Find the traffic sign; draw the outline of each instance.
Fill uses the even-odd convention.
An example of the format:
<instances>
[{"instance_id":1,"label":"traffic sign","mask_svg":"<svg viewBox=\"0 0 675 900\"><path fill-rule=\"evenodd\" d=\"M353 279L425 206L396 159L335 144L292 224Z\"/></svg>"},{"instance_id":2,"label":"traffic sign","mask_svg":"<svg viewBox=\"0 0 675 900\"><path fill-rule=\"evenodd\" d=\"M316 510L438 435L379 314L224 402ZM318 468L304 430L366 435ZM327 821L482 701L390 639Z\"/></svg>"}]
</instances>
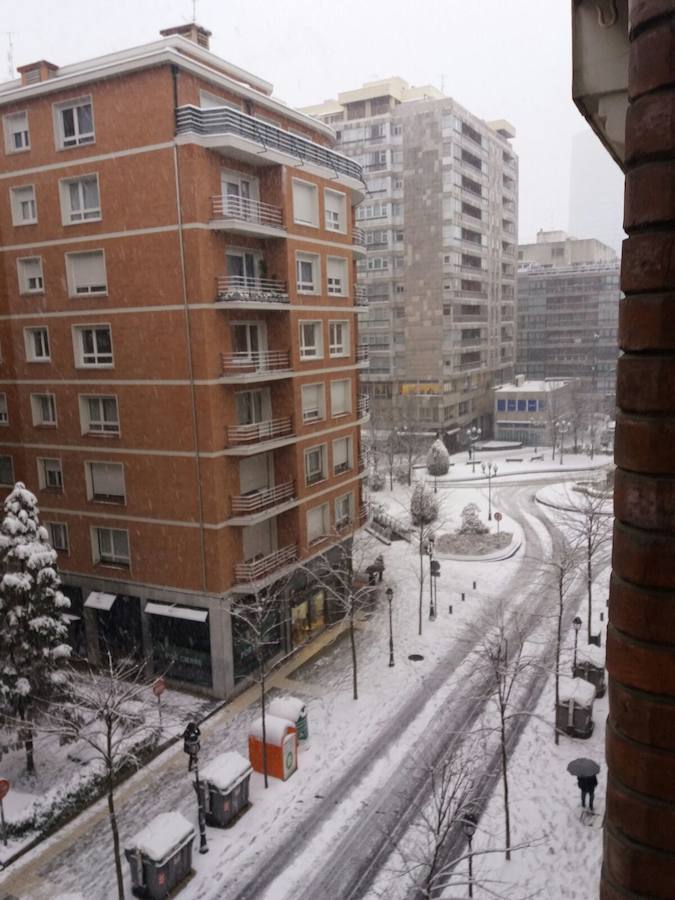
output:
<instances>
[{"instance_id":1,"label":"traffic sign","mask_svg":"<svg viewBox=\"0 0 675 900\"><path fill-rule=\"evenodd\" d=\"M154 695L159 698L166 689L166 683L164 679L160 677L153 682L152 690Z\"/></svg>"},{"instance_id":2,"label":"traffic sign","mask_svg":"<svg viewBox=\"0 0 675 900\"><path fill-rule=\"evenodd\" d=\"M499 522L500 521L501 521L503 517L501 513L499 512L495 512L494 515L494 519Z\"/></svg>"},{"instance_id":3,"label":"traffic sign","mask_svg":"<svg viewBox=\"0 0 675 900\"><path fill-rule=\"evenodd\" d=\"M9 792L11 786L9 781L5 779L0 779L0 801L6 797Z\"/></svg>"}]
</instances>

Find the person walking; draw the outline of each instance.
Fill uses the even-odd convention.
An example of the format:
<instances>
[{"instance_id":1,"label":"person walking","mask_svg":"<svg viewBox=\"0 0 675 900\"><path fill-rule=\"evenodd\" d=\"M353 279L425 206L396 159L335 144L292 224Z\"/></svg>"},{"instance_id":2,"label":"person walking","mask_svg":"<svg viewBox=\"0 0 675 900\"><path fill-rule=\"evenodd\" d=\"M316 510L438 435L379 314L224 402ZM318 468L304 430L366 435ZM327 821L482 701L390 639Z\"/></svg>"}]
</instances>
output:
<instances>
[{"instance_id":1,"label":"person walking","mask_svg":"<svg viewBox=\"0 0 675 900\"><path fill-rule=\"evenodd\" d=\"M577 781L581 792L582 802L582 807L586 807L586 795L589 799L589 809L593 812L594 792L598 782L597 778L594 774L590 776L578 776Z\"/></svg>"}]
</instances>

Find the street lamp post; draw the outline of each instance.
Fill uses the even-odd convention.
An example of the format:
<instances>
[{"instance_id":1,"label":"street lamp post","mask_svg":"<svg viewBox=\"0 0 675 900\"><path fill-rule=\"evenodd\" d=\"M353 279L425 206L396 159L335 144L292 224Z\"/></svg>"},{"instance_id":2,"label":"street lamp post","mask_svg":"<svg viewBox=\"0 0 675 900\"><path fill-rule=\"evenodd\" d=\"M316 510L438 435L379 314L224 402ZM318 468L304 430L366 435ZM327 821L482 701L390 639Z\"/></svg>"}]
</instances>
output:
<instances>
[{"instance_id":1,"label":"street lamp post","mask_svg":"<svg viewBox=\"0 0 675 900\"><path fill-rule=\"evenodd\" d=\"M469 456L468 460L472 465L472 473L475 474L475 463L476 465L474 445L479 439L482 433L482 430L474 425L466 429L466 434L469 444L469 451L468 449Z\"/></svg>"},{"instance_id":2,"label":"street lamp post","mask_svg":"<svg viewBox=\"0 0 675 900\"><path fill-rule=\"evenodd\" d=\"M472 840L476 830L477 822L477 815L472 811L466 811L462 817L462 828L468 843L468 894L469 898L473 898L473 877L472 854Z\"/></svg>"},{"instance_id":3,"label":"street lamp post","mask_svg":"<svg viewBox=\"0 0 675 900\"><path fill-rule=\"evenodd\" d=\"M498 469L497 463L488 462L490 463L482 463L482 470L484 475L488 480L489 511L488 520L492 520L491 499L491 483L492 477L496 476Z\"/></svg>"},{"instance_id":4,"label":"street lamp post","mask_svg":"<svg viewBox=\"0 0 675 900\"><path fill-rule=\"evenodd\" d=\"M576 616L573 620L574 634L574 645L573 668L573 677L576 669L577 659L577 645L579 632L582 625L582 621L580 617Z\"/></svg>"},{"instance_id":5,"label":"street lamp post","mask_svg":"<svg viewBox=\"0 0 675 900\"><path fill-rule=\"evenodd\" d=\"M388 603L389 613L389 667L393 667L395 665L394 658L393 630L392 621L392 610L393 590L390 586L386 591L386 595Z\"/></svg>"},{"instance_id":6,"label":"street lamp post","mask_svg":"<svg viewBox=\"0 0 675 900\"><path fill-rule=\"evenodd\" d=\"M199 776L198 760L200 747L200 728L195 722L189 722L183 734L184 746L184 751L189 757L189 763L188 772L192 771L193 765L195 770L195 781L194 785L197 796L198 806L198 819L200 839L199 853L204 854L208 852L206 837L206 823L204 801L204 797Z\"/></svg>"},{"instance_id":7,"label":"street lamp post","mask_svg":"<svg viewBox=\"0 0 675 900\"><path fill-rule=\"evenodd\" d=\"M565 420L559 422L558 428L558 432L560 437L560 465L563 465L564 441L564 438L569 428L570 423Z\"/></svg>"},{"instance_id":8,"label":"street lamp post","mask_svg":"<svg viewBox=\"0 0 675 900\"><path fill-rule=\"evenodd\" d=\"M430 575L430 594L429 619L432 621L436 619L436 612L434 600L434 561L433 556L434 544L434 540L433 536L430 536L427 543L429 559Z\"/></svg>"},{"instance_id":9,"label":"street lamp post","mask_svg":"<svg viewBox=\"0 0 675 900\"><path fill-rule=\"evenodd\" d=\"M532 418L529 419L530 433L531 437L533 437L534 441L534 453L536 454L538 453L538 449L537 436L535 426L535 420Z\"/></svg>"}]
</instances>

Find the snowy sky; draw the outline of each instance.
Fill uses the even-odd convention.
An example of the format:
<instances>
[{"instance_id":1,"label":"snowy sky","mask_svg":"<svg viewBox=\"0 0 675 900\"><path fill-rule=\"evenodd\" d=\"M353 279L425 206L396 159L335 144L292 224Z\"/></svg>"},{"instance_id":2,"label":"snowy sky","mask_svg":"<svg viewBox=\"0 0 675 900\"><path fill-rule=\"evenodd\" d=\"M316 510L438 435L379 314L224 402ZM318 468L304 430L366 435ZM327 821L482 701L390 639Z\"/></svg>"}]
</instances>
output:
<instances>
[{"instance_id":1,"label":"snowy sky","mask_svg":"<svg viewBox=\"0 0 675 900\"><path fill-rule=\"evenodd\" d=\"M197 0L197 19L213 32L211 47L218 54L274 83L276 95L295 106L312 104L375 79L397 74L414 84L433 84L485 119L508 118L518 131L515 147L521 159L520 212L520 241L532 241L538 227L568 228L572 137L587 127L571 101L570 3L554 0L340 0ZM192 0L21 0L0 0L3 50L8 49L7 31L12 31L15 66L43 58L60 65L154 40L160 30L192 18ZM598 183L619 202L623 181L613 161L600 159ZM7 78L8 65L0 56L0 78Z\"/></svg>"}]
</instances>

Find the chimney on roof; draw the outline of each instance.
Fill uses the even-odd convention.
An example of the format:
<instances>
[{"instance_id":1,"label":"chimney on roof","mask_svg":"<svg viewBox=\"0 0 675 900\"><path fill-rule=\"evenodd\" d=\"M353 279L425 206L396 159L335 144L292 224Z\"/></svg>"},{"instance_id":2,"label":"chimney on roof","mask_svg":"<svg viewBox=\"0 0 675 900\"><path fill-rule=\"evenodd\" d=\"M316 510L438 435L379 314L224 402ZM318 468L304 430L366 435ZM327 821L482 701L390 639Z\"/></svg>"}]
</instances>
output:
<instances>
[{"instance_id":1,"label":"chimney on roof","mask_svg":"<svg viewBox=\"0 0 675 900\"><path fill-rule=\"evenodd\" d=\"M210 43L211 32L195 22L191 22L180 26L164 29L160 31L161 36L166 37L174 35L180 35L208 50Z\"/></svg>"},{"instance_id":2,"label":"chimney on roof","mask_svg":"<svg viewBox=\"0 0 675 900\"><path fill-rule=\"evenodd\" d=\"M40 60L35 62L18 67L17 71L21 76L21 80L22 86L29 85L44 81L56 76L59 67L45 60Z\"/></svg>"}]
</instances>

